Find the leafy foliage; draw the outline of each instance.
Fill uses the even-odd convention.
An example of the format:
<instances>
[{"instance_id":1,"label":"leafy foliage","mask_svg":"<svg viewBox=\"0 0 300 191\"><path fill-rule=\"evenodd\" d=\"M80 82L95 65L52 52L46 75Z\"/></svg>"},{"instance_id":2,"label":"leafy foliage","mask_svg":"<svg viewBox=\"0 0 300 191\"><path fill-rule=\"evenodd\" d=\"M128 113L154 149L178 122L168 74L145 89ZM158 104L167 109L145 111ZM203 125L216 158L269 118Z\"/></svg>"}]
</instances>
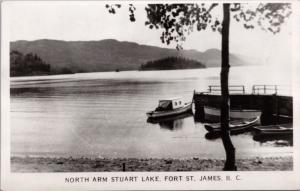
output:
<instances>
[{"instance_id":1,"label":"leafy foliage","mask_svg":"<svg viewBox=\"0 0 300 191\"><path fill-rule=\"evenodd\" d=\"M251 8L248 4L233 4L234 8L231 8L231 11L234 12L233 18L238 22L242 22L243 26L248 29L252 29L254 28L256 24L263 30L272 32L274 34L280 32L280 28L281 26L290 15L292 13L291 8L291 4L285 3L269 3L265 4L259 3L255 8Z\"/></svg>"},{"instance_id":2,"label":"leafy foliage","mask_svg":"<svg viewBox=\"0 0 300 191\"><path fill-rule=\"evenodd\" d=\"M136 9L134 5L132 4L127 5L129 6L128 8L130 15L129 13L129 18L131 22L133 22L137 19L135 19L135 15L134 14ZM116 9L119 8L121 8L121 4L116 4L108 5L107 3L106 8L108 9L109 13L114 14L116 13Z\"/></svg>"},{"instance_id":3,"label":"leafy foliage","mask_svg":"<svg viewBox=\"0 0 300 191\"><path fill-rule=\"evenodd\" d=\"M202 3L200 4L150 4L145 7L148 19L144 24L151 29L163 29L161 36L162 43L170 44L172 41L176 42L178 50L182 48L182 42L184 42L189 34L195 30L199 31L206 30L208 27L215 31L221 32L221 19L218 14L213 14L213 10L220 5L216 3ZM260 4L232 3L230 9L234 19L242 24L247 29L252 29L256 26L260 26L264 30L272 32L274 34L280 32L281 25L291 13L291 4L287 3L269 3L265 4L261 3ZM110 13L116 13L116 8L121 8L121 4L116 4L114 5L106 5ZM130 20L135 22L134 11L137 9L131 4L129 4Z\"/></svg>"},{"instance_id":4,"label":"leafy foliage","mask_svg":"<svg viewBox=\"0 0 300 191\"><path fill-rule=\"evenodd\" d=\"M152 4L147 6L146 9L148 21L144 22L150 29L155 28L162 28L165 30L162 32L161 39L162 43L170 44L171 41L175 41L177 44L177 48L181 48L181 42L186 40L186 36L190 34L195 28L199 31L204 30L209 26L215 31L220 23L218 19L212 17L211 10L218 4L213 4L209 5L201 3L201 5L195 4Z\"/></svg>"}]
</instances>

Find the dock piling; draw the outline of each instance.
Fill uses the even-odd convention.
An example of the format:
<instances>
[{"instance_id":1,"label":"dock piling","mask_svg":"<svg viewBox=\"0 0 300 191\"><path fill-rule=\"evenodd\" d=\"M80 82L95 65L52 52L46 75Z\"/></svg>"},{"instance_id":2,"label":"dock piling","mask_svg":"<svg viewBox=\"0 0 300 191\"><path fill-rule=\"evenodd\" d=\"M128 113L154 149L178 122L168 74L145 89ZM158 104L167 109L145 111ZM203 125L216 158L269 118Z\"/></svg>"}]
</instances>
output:
<instances>
[{"instance_id":1,"label":"dock piling","mask_svg":"<svg viewBox=\"0 0 300 191\"><path fill-rule=\"evenodd\" d=\"M122 163L122 167L124 169L122 169L124 173L126 171L125 164L126 163Z\"/></svg>"}]
</instances>

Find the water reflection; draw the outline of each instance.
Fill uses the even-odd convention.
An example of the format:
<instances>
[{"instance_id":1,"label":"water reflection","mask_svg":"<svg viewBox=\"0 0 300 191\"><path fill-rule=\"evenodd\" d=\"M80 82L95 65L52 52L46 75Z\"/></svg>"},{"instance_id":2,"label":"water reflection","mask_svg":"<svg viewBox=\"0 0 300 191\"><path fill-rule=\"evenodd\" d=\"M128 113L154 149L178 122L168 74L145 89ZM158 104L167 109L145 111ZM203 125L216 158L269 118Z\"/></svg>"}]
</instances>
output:
<instances>
[{"instance_id":1,"label":"water reflection","mask_svg":"<svg viewBox=\"0 0 300 191\"><path fill-rule=\"evenodd\" d=\"M147 121L149 123L155 124L159 124L160 128L163 129L172 130L170 131L178 130L182 129L184 125L184 118L186 118L194 115L193 114L192 112L187 112L179 115L162 118L152 119L154 118L148 118Z\"/></svg>"},{"instance_id":2,"label":"water reflection","mask_svg":"<svg viewBox=\"0 0 300 191\"><path fill-rule=\"evenodd\" d=\"M204 109L203 107L198 107L197 111L196 109L195 112L195 113L193 117L194 117L194 122L197 123L204 123L208 121L205 120L205 116Z\"/></svg>"},{"instance_id":3,"label":"water reflection","mask_svg":"<svg viewBox=\"0 0 300 191\"><path fill-rule=\"evenodd\" d=\"M208 140L213 140L221 137L220 133L217 133L209 132L205 134L205 138Z\"/></svg>"},{"instance_id":4,"label":"water reflection","mask_svg":"<svg viewBox=\"0 0 300 191\"><path fill-rule=\"evenodd\" d=\"M214 140L220 138L221 138L221 133L219 132L209 132L205 134L205 138L208 140ZM241 135L244 134L242 135L248 134L246 135L251 136L251 132L230 132L230 136L236 137L235 136Z\"/></svg>"}]
</instances>

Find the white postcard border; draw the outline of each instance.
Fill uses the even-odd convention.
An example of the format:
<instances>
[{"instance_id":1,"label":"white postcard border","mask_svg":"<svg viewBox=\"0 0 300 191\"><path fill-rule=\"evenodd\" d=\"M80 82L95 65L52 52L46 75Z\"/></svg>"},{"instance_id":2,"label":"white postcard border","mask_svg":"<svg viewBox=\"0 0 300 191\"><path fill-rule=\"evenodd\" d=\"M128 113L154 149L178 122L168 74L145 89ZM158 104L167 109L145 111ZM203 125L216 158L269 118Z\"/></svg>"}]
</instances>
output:
<instances>
[{"instance_id":1,"label":"white postcard border","mask_svg":"<svg viewBox=\"0 0 300 191\"><path fill-rule=\"evenodd\" d=\"M247 189L272 189L276 190L287 189L300 189L300 184L299 180L300 174L300 157L299 153L300 143L299 119L300 109L299 88L300 80L299 75L300 67L299 60L300 40L299 9L300 11L299 1L292 1L293 5L293 13L294 25L293 36L294 40L293 49L293 87L294 117L294 167L293 171L249 171L225 172L221 171L189 172L112 172L86 173L14 173L10 172L10 119L9 114L10 110L9 87L10 89L9 74L9 27L6 19L11 13L9 10L9 3L20 3L20 1L11 1L13 2L4 1L1 5L1 91L1 189L6 190L71 190L139 190L143 189L164 190L214 190ZM211 176L209 175L222 176L224 181L202 182L163 182L147 183L140 181L132 183L106 183L92 182L66 183L66 178L75 177L89 177L91 180L94 177L105 177L109 178L113 176L138 176L139 178L147 176L158 176L162 179L166 176ZM230 176L233 181L225 181L225 176ZM73 1L67 3L87 3L80 1ZM51 3L62 3L53 0ZM238 178L242 180L233 180Z\"/></svg>"}]
</instances>

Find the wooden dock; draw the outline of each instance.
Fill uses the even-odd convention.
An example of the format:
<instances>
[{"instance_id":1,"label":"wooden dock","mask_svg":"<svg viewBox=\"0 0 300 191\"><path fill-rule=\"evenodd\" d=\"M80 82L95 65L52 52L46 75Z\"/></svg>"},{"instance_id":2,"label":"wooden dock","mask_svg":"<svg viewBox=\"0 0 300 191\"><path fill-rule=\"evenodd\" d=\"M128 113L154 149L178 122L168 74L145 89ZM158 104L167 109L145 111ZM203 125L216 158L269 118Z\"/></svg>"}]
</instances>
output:
<instances>
[{"instance_id":1,"label":"wooden dock","mask_svg":"<svg viewBox=\"0 0 300 191\"><path fill-rule=\"evenodd\" d=\"M278 88L277 86L261 85L254 85L251 93L246 93L244 86L229 86L230 94L230 105L231 109L257 109L262 111L261 120L263 124L274 124L279 123L292 122L293 116L293 96L285 96L277 94ZM209 86L208 91L206 92L194 92L193 98L195 105L195 116L199 121L203 121L204 117L204 111L203 106L209 106L213 107L220 108L221 103L220 86Z\"/></svg>"}]
</instances>

